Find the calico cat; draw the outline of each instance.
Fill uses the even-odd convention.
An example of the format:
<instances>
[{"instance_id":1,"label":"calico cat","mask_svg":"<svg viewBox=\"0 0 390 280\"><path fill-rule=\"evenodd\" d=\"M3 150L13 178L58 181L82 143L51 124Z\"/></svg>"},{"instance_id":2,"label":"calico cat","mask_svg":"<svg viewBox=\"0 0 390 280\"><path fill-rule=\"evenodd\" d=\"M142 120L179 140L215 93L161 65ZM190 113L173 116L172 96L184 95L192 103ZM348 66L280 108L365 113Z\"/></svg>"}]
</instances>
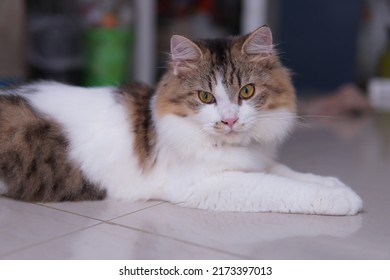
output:
<instances>
[{"instance_id":1,"label":"calico cat","mask_svg":"<svg viewBox=\"0 0 390 280\"><path fill-rule=\"evenodd\" d=\"M193 41L175 34L171 39L171 61L156 90L137 82L120 87L82 88L51 82L39 82L4 91L0 94L0 193L11 198L27 201L66 201L112 199L140 200L159 199L184 206L218 211L275 212L338 215L354 215L362 209L362 201L351 189L335 178L298 173L275 161L277 148L292 129L296 118L295 94L288 70L282 66L272 44L272 34L268 27L264 26L247 35L222 39Z\"/></svg>"}]
</instances>

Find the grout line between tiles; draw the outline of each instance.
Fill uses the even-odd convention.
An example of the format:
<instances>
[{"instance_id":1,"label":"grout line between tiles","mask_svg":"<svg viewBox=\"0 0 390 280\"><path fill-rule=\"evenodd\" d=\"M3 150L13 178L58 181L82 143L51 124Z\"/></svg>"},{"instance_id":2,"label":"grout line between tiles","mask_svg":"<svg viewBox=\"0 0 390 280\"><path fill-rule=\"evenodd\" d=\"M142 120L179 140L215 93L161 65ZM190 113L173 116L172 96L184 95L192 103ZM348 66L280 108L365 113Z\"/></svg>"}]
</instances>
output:
<instances>
[{"instance_id":1,"label":"grout line between tiles","mask_svg":"<svg viewBox=\"0 0 390 280\"><path fill-rule=\"evenodd\" d=\"M97 221L105 223L110 223L108 222L114 219L120 218L124 216L139 212L143 210L144 210L158 206L165 203L166 202L162 202L155 204L138 209L116 217L107 219L108 220L96 218L85 215L78 213L73 212L68 210L61 209L47 205L39 203L35 204L37 205L45 207L51 209L71 214L85 218L91 219Z\"/></svg>"},{"instance_id":2,"label":"grout line between tiles","mask_svg":"<svg viewBox=\"0 0 390 280\"><path fill-rule=\"evenodd\" d=\"M159 206L167 203L163 201L161 202L160 202L156 204L146 207L143 208L135 211L118 216L104 221L104 222L108 224L112 224L111 221L117 219L118 219L125 216L132 214L148 209Z\"/></svg>"}]
</instances>

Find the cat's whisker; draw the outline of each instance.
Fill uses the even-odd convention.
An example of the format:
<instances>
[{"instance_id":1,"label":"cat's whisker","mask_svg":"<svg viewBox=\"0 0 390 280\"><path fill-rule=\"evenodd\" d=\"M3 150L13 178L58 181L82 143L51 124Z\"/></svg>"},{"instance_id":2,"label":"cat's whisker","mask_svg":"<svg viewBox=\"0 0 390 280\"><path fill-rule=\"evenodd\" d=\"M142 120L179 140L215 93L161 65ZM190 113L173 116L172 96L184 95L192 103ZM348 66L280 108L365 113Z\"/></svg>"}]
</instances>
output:
<instances>
[{"instance_id":1,"label":"cat's whisker","mask_svg":"<svg viewBox=\"0 0 390 280\"><path fill-rule=\"evenodd\" d=\"M255 117L252 119L257 120L268 120L266 121L273 120L289 120L293 119L291 117L275 116L265 116L263 117Z\"/></svg>"},{"instance_id":2,"label":"cat's whisker","mask_svg":"<svg viewBox=\"0 0 390 280\"><path fill-rule=\"evenodd\" d=\"M277 119L275 118L282 119L295 119L290 116L255 116L255 118L260 119Z\"/></svg>"}]
</instances>

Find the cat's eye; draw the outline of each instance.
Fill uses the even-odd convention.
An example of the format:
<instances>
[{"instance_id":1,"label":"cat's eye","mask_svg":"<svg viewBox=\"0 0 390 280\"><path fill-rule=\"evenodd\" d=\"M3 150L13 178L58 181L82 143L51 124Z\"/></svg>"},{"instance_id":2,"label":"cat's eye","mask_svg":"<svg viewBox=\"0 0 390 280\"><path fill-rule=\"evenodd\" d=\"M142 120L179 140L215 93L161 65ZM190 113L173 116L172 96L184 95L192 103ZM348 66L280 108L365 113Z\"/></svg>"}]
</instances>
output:
<instances>
[{"instance_id":1,"label":"cat's eye","mask_svg":"<svg viewBox=\"0 0 390 280\"><path fill-rule=\"evenodd\" d=\"M199 91L198 94L199 99L204 103L209 104L211 104L215 102L215 98L210 92L204 91Z\"/></svg>"},{"instance_id":2,"label":"cat's eye","mask_svg":"<svg viewBox=\"0 0 390 280\"><path fill-rule=\"evenodd\" d=\"M254 94L255 92L255 88L253 84L248 84L241 88L239 95L241 99L247 99L251 98Z\"/></svg>"}]
</instances>

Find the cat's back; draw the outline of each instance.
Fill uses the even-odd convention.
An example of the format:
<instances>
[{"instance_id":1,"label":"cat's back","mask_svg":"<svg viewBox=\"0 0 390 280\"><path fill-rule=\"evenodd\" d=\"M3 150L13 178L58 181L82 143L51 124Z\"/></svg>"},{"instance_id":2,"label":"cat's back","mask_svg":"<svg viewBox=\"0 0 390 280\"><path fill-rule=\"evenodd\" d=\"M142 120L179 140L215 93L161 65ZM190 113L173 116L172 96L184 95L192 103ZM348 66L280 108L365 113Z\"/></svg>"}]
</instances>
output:
<instances>
[{"instance_id":1,"label":"cat's back","mask_svg":"<svg viewBox=\"0 0 390 280\"><path fill-rule=\"evenodd\" d=\"M110 87L86 88L67 85L55 82L38 82L3 91L0 95L0 113L3 117L1 123L7 123L19 131L24 127L30 127L36 121L44 122L53 126L57 126L71 146L72 150L77 149L85 143L91 145L98 136L104 134L110 137L120 136L111 134L116 130L119 131L116 127L121 127L121 131L129 131L127 120L126 122L128 108L117 99L116 88Z\"/></svg>"},{"instance_id":2,"label":"cat's back","mask_svg":"<svg viewBox=\"0 0 390 280\"><path fill-rule=\"evenodd\" d=\"M74 119L82 120L85 119L97 118L100 113L111 109L109 108L116 105L114 96L115 88L111 87L107 87L87 88L68 85L55 82L39 82L26 85L6 92L6 93L24 98L33 108L48 116L53 117L59 121L68 121Z\"/></svg>"}]
</instances>

